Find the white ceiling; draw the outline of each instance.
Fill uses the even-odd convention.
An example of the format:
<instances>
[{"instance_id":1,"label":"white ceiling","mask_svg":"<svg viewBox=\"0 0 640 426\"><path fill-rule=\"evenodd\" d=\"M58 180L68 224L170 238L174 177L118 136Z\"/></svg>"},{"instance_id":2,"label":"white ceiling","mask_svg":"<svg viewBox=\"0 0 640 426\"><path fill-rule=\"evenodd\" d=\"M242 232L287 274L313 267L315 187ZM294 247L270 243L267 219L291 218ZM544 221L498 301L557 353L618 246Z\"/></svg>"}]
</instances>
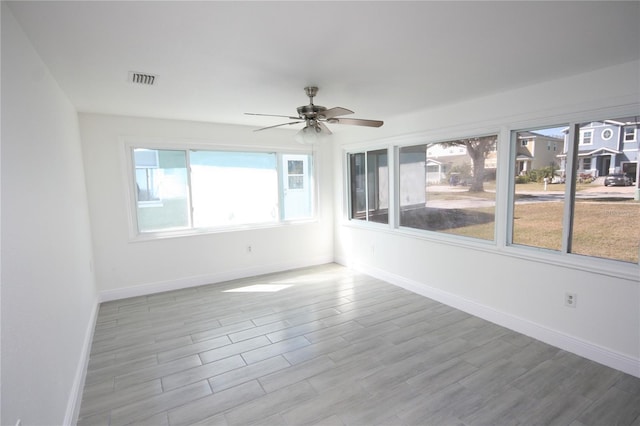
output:
<instances>
[{"instance_id":1,"label":"white ceiling","mask_svg":"<svg viewBox=\"0 0 640 426\"><path fill-rule=\"evenodd\" d=\"M79 111L263 126L280 123L282 119L245 116L244 112L296 115L295 107L309 103L302 88L315 84L321 89L314 103L328 107L340 106L355 110L353 117L386 120L415 109L423 109L640 59L640 2L571 2L370 2L366 1L344 2L199 2L169 1L161 2L29 1L9 3L11 10L64 91ZM129 70L159 75L155 87L137 86L127 82Z\"/></svg>"}]
</instances>

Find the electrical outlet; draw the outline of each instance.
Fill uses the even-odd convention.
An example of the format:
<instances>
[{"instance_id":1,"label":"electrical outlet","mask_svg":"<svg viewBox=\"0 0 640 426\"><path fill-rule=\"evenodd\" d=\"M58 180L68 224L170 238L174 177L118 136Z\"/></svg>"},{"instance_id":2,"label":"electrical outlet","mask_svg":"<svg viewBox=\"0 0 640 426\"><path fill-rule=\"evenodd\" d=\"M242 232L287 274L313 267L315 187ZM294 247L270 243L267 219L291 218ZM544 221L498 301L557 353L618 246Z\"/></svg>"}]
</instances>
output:
<instances>
[{"instance_id":1,"label":"electrical outlet","mask_svg":"<svg viewBox=\"0 0 640 426\"><path fill-rule=\"evenodd\" d=\"M252 253L252 247L251 245L247 245L247 253Z\"/></svg>"},{"instance_id":2,"label":"electrical outlet","mask_svg":"<svg viewBox=\"0 0 640 426\"><path fill-rule=\"evenodd\" d=\"M573 308L575 308L577 304L577 294L575 293L565 293L565 306Z\"/></svg>"}]
</instances>

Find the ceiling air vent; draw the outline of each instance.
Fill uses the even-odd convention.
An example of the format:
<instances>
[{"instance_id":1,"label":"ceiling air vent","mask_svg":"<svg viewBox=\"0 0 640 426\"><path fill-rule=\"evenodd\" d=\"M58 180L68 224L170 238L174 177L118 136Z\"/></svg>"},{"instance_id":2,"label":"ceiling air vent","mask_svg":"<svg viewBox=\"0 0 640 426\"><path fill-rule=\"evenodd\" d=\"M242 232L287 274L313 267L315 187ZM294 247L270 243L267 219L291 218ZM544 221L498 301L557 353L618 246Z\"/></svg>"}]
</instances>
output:
<instances>
[{"instance_id":1,"label":"ceiling air vent","mask_svg":"<svg viewBox=\"0 0 640 426\"><path fill-rule=\"evenodd\" d=\"M129 72L129 81L135 84L150 85L154 85L157 81L157 76L155 75L143 73L135 72Z\"/></svg>"}]
</instances>

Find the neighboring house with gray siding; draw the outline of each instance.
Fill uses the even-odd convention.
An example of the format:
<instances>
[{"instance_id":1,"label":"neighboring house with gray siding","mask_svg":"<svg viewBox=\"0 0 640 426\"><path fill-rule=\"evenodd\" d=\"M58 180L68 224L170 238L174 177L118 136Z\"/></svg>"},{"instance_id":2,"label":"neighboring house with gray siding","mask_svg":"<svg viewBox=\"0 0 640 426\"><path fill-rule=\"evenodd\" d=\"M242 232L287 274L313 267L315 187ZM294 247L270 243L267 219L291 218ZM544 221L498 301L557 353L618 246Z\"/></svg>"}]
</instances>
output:
<instances>
[{"instance_id":1,"label":"neighboring house with gray siding","mask_svg":"<svg viewBox=\"0 0 640 426\"><path fill-rule=\"evenodd\" d=\"M639 121L635 118L629 118L586 123L579 128L578 161L578 173L583 175L587 174L595 177L618 173L625 173L635 180L637 175L638 151L639 147L638 132ZM566 166L566 148L560 156L562 171ZM568 137L568 129L565 129L565 142Z\"/></svg>"}]
</instances>

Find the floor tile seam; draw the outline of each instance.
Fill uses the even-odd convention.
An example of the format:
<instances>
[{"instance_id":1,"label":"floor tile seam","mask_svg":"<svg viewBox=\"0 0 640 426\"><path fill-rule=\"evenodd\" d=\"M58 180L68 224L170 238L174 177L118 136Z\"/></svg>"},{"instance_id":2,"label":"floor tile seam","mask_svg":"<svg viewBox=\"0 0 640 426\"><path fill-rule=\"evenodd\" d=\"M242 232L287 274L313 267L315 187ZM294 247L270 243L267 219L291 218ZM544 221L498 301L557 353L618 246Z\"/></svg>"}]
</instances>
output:
<instances>
[{"instance_id":1,"label":"floor tile seam","mask_svg":"<svg viewBox=\"0 0 640 426\"><path fill-rule=\"evenodd\" d=\"M357 298L353 299L349 304L359 305L363 307L368 307L380 305L390 305L390 307L395 307L404 305L408 301L405 299L414 299L412 298L404 298L397 300L395 298L389 299L389 295L385 294L386 295L370 296L371 297Z\"/></svg>"},{"instance_id":2,"label":"floor tile seam","mask_svg":"<svg viewBox=\"0 0 640 426\"><path fill-rule=\"evenodd\" d=\"M86 395L87 391L91 394L91 389L86 390L86 386L83 392L83 394L81 398L81 407L82 409L82 404L85 399L99 398L103 398L102 397L110 394L115 393L115 388L112 384L112 390L96 391L95 390L94 395L88 394L90 395Z\"/></svg>"},{"instance_id":3,"label":"floor tile seam","mask_svg":"<svg viewBox=\"0 0 640 426\"><path fill-rule=\"evenodd\" d=\"M191 343L191 345L196 345L200 346L201 343L206 342L210 340L215 340L221 337L226 337L230 341L227 343L212 347L204 347L199 349L195 348L193 352L188 352L180 353L176 358L172 358L168 359L162 363L170 362L177 359L187 357L193 355L200 355L209 352L221 350L229 346L236 345L243 342L231 342L226 335L222 336L219 336L213 339L202 340L195 342ZM158 352L158 355L163 355L169 352L174 352L184 348L189 348L189 345L183 345L176 348L165 351ZM208 364L208 362L203 362L203 364ZM261 336L259 336L252 338L255 339ZM242 341L245 342L247 341L245 340Z\"/></svg>"},{"instance_id":4,"label":"floor tile seam","mask_svg":"<svg viewBox=\"0 0 640 426\"><path fill-rule=\"evenodd\" d=\"M445 385L436 387L439 391L447 388L453 385L458 385L467 389L461 382L473 374L474 374L478 371L477 369L469 372L462 377L458 377L457 379L447 383ZM417 393L424 390L423 386L419 386L417 382L413 382L411 381L415 376L405 380L403 383L410 387L415 388ZM426 370L421 373L416 375L417 377L430 371ZM437 366L433 367L437 369Z\"/></svg>"},{"instance_id":5,"label":"floor tile seam","mask_svg":"<svg viewBox=\"0 0 640 426\"><path fill-rule=\"evenodd\" d=\"M200 342L193 342L189 344L180 346L172 349L164 350L157 352L156 354L158 358L159 364L164 364L175 360L193 355L198 355L202 353L211 351L221 349L234 343L230 342L216 346L210 347L203 347L198 349L194 348L191 348L191 346L200 345L198 344L207 341L202 341ZM168 353L173 357L167 358L165 361L161 360L161 356L170 356L166 354ZM209 340L215 340L214 338Z\"/></svg>"},{"instance_id":6,"label":"floor tile seam","mask_svg":"<svg viewBox=\"0 0 640 426\"><path fill-rule=\"evenodd\" d=\"M312 315L312 314L333 309L332 307L326 307L316 310L306 311L288 315L270 314L265 316L272 316L279 315L276 320L265 323L259 325L265 325L282 320L286 320L299 317L306 315ZM257 325L254 321L264 317L261 317L249 319ZM334 315L341 314L337 310ZM295 311L299 309L293 309L289 311ZM331 314L326 316L332 316Z\"/></svg>"},{"instance_id":7,"label":"floor tile seam","mask_svg":"<svg viewBox=\"0 0 640 426\"><path fill-rule=\"evenodd\" d=\"M158 379L154 379L159 381L161 392L150 395L146 395L142 396L134 394L129 396L127 400L125 405L129 405L141 401L145 399L149 399L161 395L164 391L162 382ZM92 416L102 413L106 411L110 411L114 409L119 408L123 405L119 404L117 405L112 405L107 408L104 408L93 412L89 411ZM104 395L99 398L102 399L110 395ZM126 390L126 388L119 391L120 393ZM119 392L113 391L114 394Z\"/></svg>"},{"instance_id":8,"label":"floor tile seam","mask_svg":"<svg viewBox=\"0 0 640 426\"><path fill-rule=\"evenodd\" d=\"M338 313L334 313L334 314L311 318L302 318L298 315L285 320L290 324L290 327L294 327L302 325L313 322L325 320L336 317L338 317L342 314ZM292 321L297 320L298 321Z\"/></svg>"},{"instance_id":9,"label":"floor tile seam","mask_svg":"<svg viewBox=\"0 0 640 426\"><path fill-rule=\"evenodd\" d=\"M103 413L107 415L108 421L106 425L104 426L109 426L111 423L111 409L107 410L107 411L95 414L92 414L88 416L83 416L79 414L76 425L82 423L82 420L85 419L101 414L103 414Z\"/></svg>"},{"instance_id":10,"label":"floor tile seam","mask_svg":"<svg viewBox=\"0 0 640 426\"><path fill-rule=\"evenodd\" d=\"M211 364L211 363L237 355L241 355L243 353L248 352L251 350L263 348L273 344L274 343L267 343L263 345L257 346L255 348L241 352L235 352L227 356L223 356L222 358L217 358L207 362L202 358L202 354L223 349L229 346L237 345L241 345L242 343L253 339L257 339L264 335L259 335L261 336L256 336L243 340L236 342L231 341L231 343L211 349L208 349L197 353L198 357L202 365Z\"/></svg>"},{"instance_id":11,"label":"floor tile seam","mask_svg":"<svg viewBox=\"0 0 640 426\"><path fill-rule=\"evenodd\" d=\"M193 330L188 330L187 332L192 338L196 342L218 337L231 334L250 329L255 328L255 326L240 327L239 324L246 323L250 323L250 321L246 320L230 325L222 326L210 328ZM222 330L219 329L223 329L221 334L216 334L206 339L196 340L194 335L207 333L208 332L218 333ZM239 328L235 328L236 325ZM225 330L229 328L231 330Z\"/></svg>"},{"instance_id":12,"label":"floor tile seam","mask_svg":"<svg viewBox=\"0 0 640 426\"><path fill-rule=\"evenodd\" d=\"M174 334L180 334L184 333L183 329L185 328L185 324L180 324L173 327L168 327L165 329L155 329L151 328L134 332L122 331L102 339L100 337L93 343L101 343L108 340L117 341L123 339L131 339L149 336L153 336L155 342L159 342L174 337ZM161 335L166 334L164 338Z\"/></svg>"},{"instance_id":13,"label":"floor tile seam","mask_svg":"<svg viewBox=\"0 0 640 426\"><path fill-rule=\"evenodd\" d=\"M316 322L324 326L319 328L315 328L311 331L293 331L293 333L300 333L298 334L292 334L290 337L304 336L305 333L310 332L314 332L322 330L330 327L324 323L320 320L321 321L313 321L289 327L289 329L298 328L302 329L305 326ZM269 333L265 335L273 344L281 342L283 340L273 340L273 338L269 336L283 331L284 329Z\"/></svg>"},{"instance_id":14,"label":"floor tile seam","mask_svg":"<svg viewBox=\"0 0 640 426\"><path fill-rule=\"evenodd\" d=\"M296 401L296 403L304 403L309 401L314 397L319 396L319 394L308 381L305 379L300 381L279 389L269 392L266 391L260 381L257 381L264 393L264 394L248 402L252 402L269 396L275 392L277 392L301 382L306 382L311 389L313 390L314 394L305 399ZM239 407L237 405L236 407L230 408L224 411L223 414L229 426L247 424L252 425L256 424L257 418L249 419L249 423L235 423L229 421L228 414ZM281 416L284 412L288 411L291 407L285 409L281 409L276 412L266 415L270 417L274 415L279 415ZM295 398L295 395L292 396Z\"/></svg>"},{"instance_id":15,"label":"floor tile seam","mask_svg":"<svg viewBox=\"0 0 640 426\"><path fill-rule=\"evenodd\" d=\"M96 381L100 381L106 379L119 377L115 375L110 370L109 372L105 372L96 376L96 373L92 374L85 379L86 384L89 385ZM119 375L125 375L133 373L141 368L140 367L132 369L128 369L122 370L125 372ZM156 364L153 364L152 367L157 367L161 364L157 363L157 357L156 360ZM143 367L147 369L147 366Z\"/></svg>"},{"instance_id":16,"label":"floor tile seam","mask_svg":"<svg viewBox=\"0 0 640 426\"><path fill-rule=\"evenodd\" d=\"M397 320L407 316L415 312L410 312L406 313L398 312L394 309L393 310L389 310L378 313L374 313L355 319L358 323L366 327L377 325L384 322L393 322L393 320ZM375 317L377 315L379 316L376 321L372 322L367 322L367 319ZM392 315L392 317L387 317L387 315Z\"/></svg>"},{"instance_id":17,"label":"floor tile seam","mask_svg":"<svg viewBox=\"0 0 640 426\"><path fill-rule=\"evenodd\" d=\"M166 343L169 339L158 342L148 342L121 348L114 348L106 350L102 352L91 353L90 356L115 356L115 360L127 360L131 358L135 359L140 357L149 356L152 354L167 348L171 349L173 345ZM174 342L175 346L173 349L184 345L184 343L178 342ZM187 338L187 336L181 336L177 337L172 337L172 339L180 339ZM165 348L164 344L168 344Z\"/></svg>"},{"instance_id":18,"label":"floor tile seam","mask_svg":"<svg viewBox=\"0 0 640 426\"><path fill-rule=\"evenodd\" d=\"M310 335L314 333L319 333L323 331L328 332L339 327L346 327L346 324L352 323L361 327L362 326L352 319L350 319L340 323L330 325L320 330L315 330L304 334L305 338L310 339ZM320 341L329 339L335 337L342 337L342 334L349 333L355 331L352 329L348 329L343 331L337 330L337 333L333 334L333 333L329 336L323 339L317 341L309 340L313 343L319 343Z\"/></svg>"},{"instance_id":19,"label":"floor tile seam","mask_svg":"<svg viewBox=\"0 0 640 426\"><path fill-rule=\"evenodd\" d=\"M211 376L201 377L192 382L186 383L177 387L186 386L192 384L197 383L203 380L207 381L213 393L214 391L209 380L223 374L238 370L247 367L248 365L244 359L238 354L233 354L233 355L213 361L208 363L204 363L198 366L195 366L160 377L163 379L169 376L173 376L187 373L189 370L193 370L198 368L207 367L207 366L211 367L211 364L223 361L235 357L239 357L244 363L244 365L239 366L226 370L222 371ZM163 388L165 385L164 380L162 380ZM177 388L172 388L167 390L169 391L173 390Z\"/></svg>"},{"instance_id":20,"label":"floor tile seam","mask_svg":"<svg viewBox=\"0 0 640 426\"><path fill-rule=\"evenodd\" d=\"M303 370L309 367L306 365L302 365L311 362L306 360L304 363L292 365L287 361L290 365L289 367L285 367L285 369L281 369L271 373L264 375L257 379L263 387L264 389L264 383L260 379L270 375L280 373L287 368L291 368L293 370L288 370L288 374L293 374L299 370ZM303 380L308 380L318 375L327 371L328 370L324 369L309 376L304 376ZM330 368L336 367L336 362L330 359L331 358L326 357L328 361L332 364ZM283 388L279 387L272 390L271 392L277 391ZM290 383L282 387L289 386L294 383Z\"/></svg>"},{"instance_id":21,"label":"floor tile seam","mask_svg":"<svg viewBox=\"0 0 640 426\"><path fill-rule=\"evenodd\" d=\"M178 406L173 407L165 411L169 420L169 425L171 426L170 417L170 413L178 410L189 404L195 403L205 398L209 398L213 395L219 394L221 392L227 391L239 386L243 385L252 381L257 381L256 379L238 384L230 388L225 389L216 393L212 391L212 393L203 396L186 402ZM255 400L257 397L247 400L242 400L242 402L238 402L237 404L222 411L217 412L209 414L205 418L195 420L196 423L210 417L217 416L227 411L229 411L251 401ZM264 393L264 388L263 390L261 386L261 388ZM211 385L209 384L209 385L211 389ZM259 397L263 395L257 396Z\"/></svg>"},{"instance_id":22,"label":"floor tile seam","mask_svg":"<svg viewBox=\"0 0 640 426\"><path fill-rule=\"evenodd\" d=\"M289 339L285 340L274 343L272 343L259 347L249 350L243 352L239 354L244 359L246 364L248 365L252 364L272 358L279 355L284 356L286 353L296 351L294 350L302 349L311 345L312 343L307 339L303 336L296 336ZM284 352L278 353L269 357L255 361L251 362L247 361L244 355L257 350L262 350L262 349L285 342L289 340L295 339L300 337L304 338L307 342L306 345L295 347L294 349Z\"/></svg>"},{"instance_id":23,"label":"floor tile seam","mask_svg":"<svg viewBox=\"0 0 640 426\"><path fill-rule=\"evenodd\" d=\"M122 381L127 382L125 379L128 377L133 377L133 382L126 385L120 385L125 387L130 386L146 383L150 381L164 377L167 375L178 373L191 368L198 367L198 365L194 365L194 366L182 368L174 372L163 375L156 376L155 374L152 374L150 378L147 378L143 376L141 381L136 380L136 374L140 375L140 371L144 371L144 369L139 370L114 377L114 387L115 391L119 391L118 386L118 377ZM159 368L164 367L161 365L156 365L151 368ZM155 373L155 370L151 370L150 373ZM202 363L198 356L198 361L202 364Z\"/></svg>"},{"instance_id":24,"label":"floor tile seam","mask_svg":"<svg viewBox=\"0 0 640 426\"><path fill-rule=\"evenodd\" d=\"M111 355L117 355L121 353L127 352L133 348L139 348L141 347L155 344L155 342L149 342L145 344L134 345L121 347L111 348L103 348L95 349L95 352L90 352L90 356Z\"/></svg>"},{"instance_id":25,"label":"floor tile seam","mask_svg":"<svg viewBox=\"0 0 640 426\"><path fill-rule=\"evenodd\" d=\"M136 417L131 421L123 424L123 425L138 424L144 420L162 413L167 413L167 418L170 411L204 398L206 398L212 395L212 393L209 393L198 398L188 400L177 406L167 409L166 409L157 405L151 410L153 411L146 413L150 415L140 418ZM109 415L111 425L111 418L113 414L113 410L126 408L127 406L116 407L118 408L112 408ZM196 383L192 383L183 387L194 385ZM172 392L180 388L172 389L169 392ZM161 395L166 394L167 392L163 392ZM138 401L138 403L142 401Z\"/></svg>"},{"instance_id":26,"label":"floor tile seam","mask_svg":"<svg viewBox=\"0 0 640 426\"><path fill-rule=\"evenodd\" d=\"M269 358L270 359L278 357L282 357L287 365L279 368L273 371L269 371L264 373L260 373L248 376L246 376L240 380L247 379L238 383L237 383L230 388L224 388L220 390L216 391L214 385L211 381L212 378L207 379L209 382L210 386L214 393L219 393L232 388L255 380L256 381L265 376L273 374L294 366L296 366L290 363L290 362L280 355ZM244 367L244 368L248 368L255 367L255 364L251 364ZM235 370L231 370L219 375L227 374L232 372ZM259 362L267 361L268 360L263 360Z\"/></svg>"}]
</instances>

